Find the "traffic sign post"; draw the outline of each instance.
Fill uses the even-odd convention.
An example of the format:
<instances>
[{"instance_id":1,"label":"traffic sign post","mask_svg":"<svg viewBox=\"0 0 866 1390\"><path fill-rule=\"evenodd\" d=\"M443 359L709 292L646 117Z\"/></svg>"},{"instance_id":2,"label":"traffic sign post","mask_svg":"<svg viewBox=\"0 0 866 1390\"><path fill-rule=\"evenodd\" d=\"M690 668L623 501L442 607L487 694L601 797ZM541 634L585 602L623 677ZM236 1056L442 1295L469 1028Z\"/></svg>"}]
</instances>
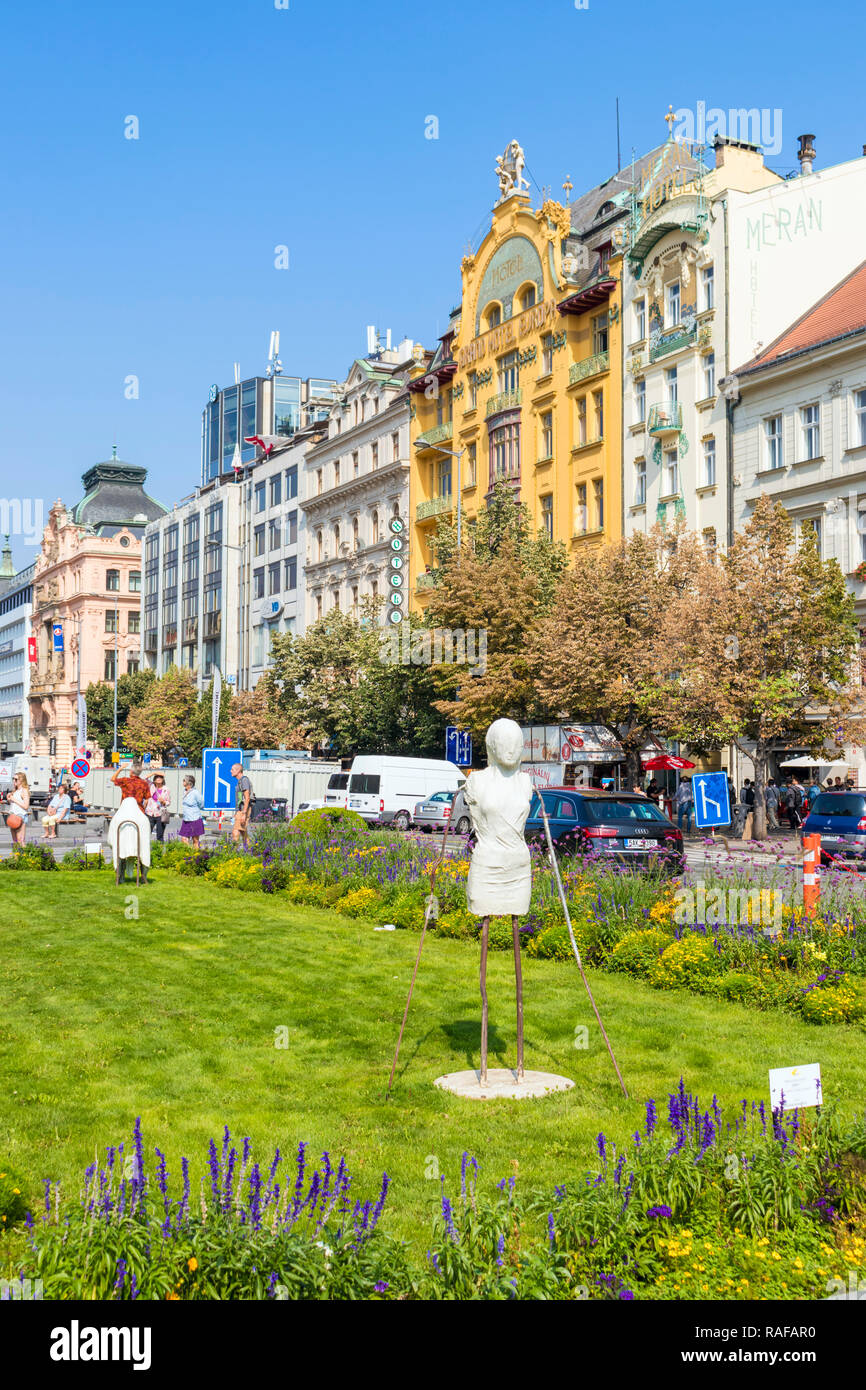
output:
<instances>
[{"instance_id":1,"label":"traffic sign post","mask_svg":"<svg viewBox=\"0 0 866 1390\"><path fill-rule=\"evenodd\" d=\"M242 749L209 748L202 751L202 792L205 809L209 811L225 811L235 808L235 788L231 774L231 767L242 762Z\"/></svg>"},{"instance_id":2,"label":"traffic sign post","mask_svg":"<svg viewBox=\"0 0 866 1390\"><path fill-rule=\"evenodd\" d=\"M81 779L85 778L89 775L90 767L86 759L82 758L78 758L72 762L71 769L72 775L76 778Z\"/></svg>"},{"instance_id":3,"label":"traffic sign post","mask_svg":"<svg viewBox=\"0 0 866 1390\"><path fill-rule=\"evenodd\" d=\"M697 829L707 829L731 825L731 814L727 774L723 772L694 774L691 780L694 802L695 825Z\"/></svg>"},{"instance_id":4,"label":"traffic sign post","mask_svg":"<svg viewBox=\"0 0 866 1390\"><path fill-rule=\"evenodd\" d=\"M446 731L446 759L454 763L458 766L470 766L472 761L472 739L470 733L459 729L455 726L447 726Z\"/></svg>"}]
</instances>

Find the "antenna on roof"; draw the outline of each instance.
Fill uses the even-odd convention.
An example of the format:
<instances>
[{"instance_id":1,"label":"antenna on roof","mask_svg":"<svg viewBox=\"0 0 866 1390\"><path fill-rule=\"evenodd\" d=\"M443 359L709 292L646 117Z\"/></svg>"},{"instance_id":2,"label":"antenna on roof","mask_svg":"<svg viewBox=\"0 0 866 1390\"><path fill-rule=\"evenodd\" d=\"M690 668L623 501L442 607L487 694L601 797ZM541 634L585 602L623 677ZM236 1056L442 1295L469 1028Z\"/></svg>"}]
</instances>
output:
<instances>
[{"instance_id":1,"label":"antenna on roof","mask_svg":"<svg viewBox=\"0 0 866 1390\"><path fill-rule=\"evenodd\" d=\"M240 384L240 366L239 362L234 362L234 382L236 385Z\"/></svg>"},{"instance_id":2,"label":"antenna on roof","mask_svg":"<svg viewBox=\"0 0 866 1390\"><path fill-rule=\"evenodd\" d=\"M270 333L270 338L266 376L269 377L277 375L282 372L282 364L279 357L280 337L279 330L275 330Z\"/></svg>"}]
</instances>

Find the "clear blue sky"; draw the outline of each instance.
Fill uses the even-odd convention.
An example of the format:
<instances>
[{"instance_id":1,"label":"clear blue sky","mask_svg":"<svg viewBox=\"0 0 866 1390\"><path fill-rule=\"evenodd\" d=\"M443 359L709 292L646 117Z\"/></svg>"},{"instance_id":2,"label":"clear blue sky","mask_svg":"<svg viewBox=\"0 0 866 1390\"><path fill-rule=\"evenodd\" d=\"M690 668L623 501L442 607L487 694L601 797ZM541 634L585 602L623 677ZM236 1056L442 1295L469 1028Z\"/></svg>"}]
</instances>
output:
<instances>
[{"instance_id":1,"label":"clear blue sky","mask_svg":"<svg viewBox=\"0 0 866 1390\"><path fill-rule=\"evenodd\" d=\"M120 457L149 469L148 491L168 505L193 489L199 478L200 416L211 383L230 384L236 359L245 377L264 370L270 329L280 328L285 372L340 377L364 347L367 322L431 344L459 296L459 257L484 224L495 197L494 159L512 137L521 140L532 177L559 196L567 174L577 194L616 170L615 96L620 98L623 163L661 141L667 105L781 108L784 150L769 161L782 172L795 166L796 135L815 131L818 167L860 155L866 132L862 109L864 20L847 5L764 7L736 0L720 8L596 0L578 11L571 0L539 0L373 6L342 0L290 0L286 11L269 0L149 0L136 4L47 2L7 7L3 27L4 73L0 99L5 209L0 222L2 434L0 438L0 496L79 500L81 473L117 445ZM139 400L124 399L124 379L132 373L140 380ZM140 139L124 139L124 119L133 114L140 121ZM290 270L273 268L277 244L289 246ZM17 539L15 562L28 564L36 553ZM425 117L438 117L439 139L425 139Z\"/></svg>"}]
</instances>

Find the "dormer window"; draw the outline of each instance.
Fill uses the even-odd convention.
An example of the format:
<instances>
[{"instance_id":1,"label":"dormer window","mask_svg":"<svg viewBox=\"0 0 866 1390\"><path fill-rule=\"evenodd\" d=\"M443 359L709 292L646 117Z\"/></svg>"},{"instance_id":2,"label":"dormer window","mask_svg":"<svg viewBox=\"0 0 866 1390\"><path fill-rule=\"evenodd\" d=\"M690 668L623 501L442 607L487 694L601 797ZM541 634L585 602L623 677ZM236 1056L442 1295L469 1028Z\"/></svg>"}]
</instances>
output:
<instances>
[{"instance_id":1,"label":"dormer window","mask_svg":"<svg viewBox=\"0 0 866 1390\"><path fill-rule=\"evenodd\" d=\"M598 270L599 274L606 274L610 258L612 251L612 244L608 242L601 245L598 249Z\"/></svg>"},{"instance_id":2,"label":"dormer window","mask_svg":"<svg viewBox=\"0 0 866 1390\"><path fill-rule=\"evenodd\" d=\"M600 219L609 215L614 212L614 204L610 201L606 201L600 207L596 215L596 220Z\"/></svg>"}]
</instances>

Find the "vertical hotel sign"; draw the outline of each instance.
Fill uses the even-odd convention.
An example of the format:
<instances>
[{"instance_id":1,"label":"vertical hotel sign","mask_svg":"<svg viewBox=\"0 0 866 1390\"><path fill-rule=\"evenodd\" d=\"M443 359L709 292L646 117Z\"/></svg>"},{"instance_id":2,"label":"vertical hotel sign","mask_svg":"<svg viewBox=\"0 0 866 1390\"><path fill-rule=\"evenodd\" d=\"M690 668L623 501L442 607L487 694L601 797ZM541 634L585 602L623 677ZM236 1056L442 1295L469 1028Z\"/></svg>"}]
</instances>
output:
<instances>
[{"instance_id":1,"label":"vertical hotel sign","mask_svg":"<svg viewBox=\"0 0 866 1390\"><path fill-rule=\"evenodd\" d=\"M53 650L57 653L64 653L64 636L62 623L58 622L53 622Z\"/></svg>"}]
</instances>

